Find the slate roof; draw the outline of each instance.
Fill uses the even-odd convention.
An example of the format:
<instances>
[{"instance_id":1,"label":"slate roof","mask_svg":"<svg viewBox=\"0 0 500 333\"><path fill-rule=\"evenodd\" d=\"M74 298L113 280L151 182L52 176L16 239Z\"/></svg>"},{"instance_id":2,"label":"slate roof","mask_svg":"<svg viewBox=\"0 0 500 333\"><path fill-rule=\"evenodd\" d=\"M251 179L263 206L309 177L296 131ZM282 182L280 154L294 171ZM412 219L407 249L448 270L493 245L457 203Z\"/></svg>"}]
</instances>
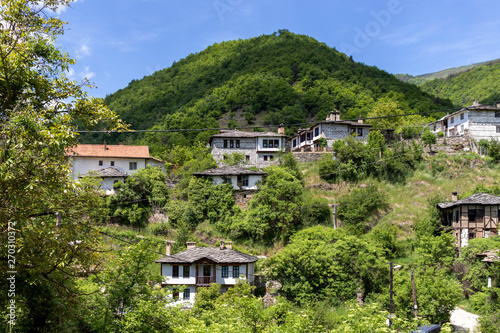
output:
<instances>
[{"instance_id":1,"label":"slate roof","mask_svg":"<svg viewBox=\"0 0 500 333\"><path fill-rule=\"evenodd\" d=\"M222 130L221 133L210 136L209 143L210 145L213 139L214 138L247 138L270 137L287 137L286 135L273 132L248 132L236 130Z\"/></svg>"},{"instance_id":2,"label":"slate roof","mask_svg":"<svg viewBox=\"0 0 500 333\"><path fill-rule=\"evenodd\" d=\"M97 170L93 170L87 173L86 175L88 175L92 176L95 171L100 177L104 178L113 177L113 178L118 177L128 177L128 175L114 167L108 167L101 169Z\"/></svg>"},{"instance_id":3,"label":"slate roof","mask_svg":"<svg viewBox=\"0 0 500 333\"><path fill-rule=\"evenodd\" d=\"M232 166L224 166L219 168L211 169L200 172L193 173L194 175L201 176L216 176L237 175L266 175L266 173L261 171L257 171L244 168L239 166L235 166L231 165Z\"/></svg>"},{"instance_id":4,"label":"slate roof","mask_svg":"<svg viewBox=\"0 0 500 333\"><path fill-rule=\"evenodd\" d=\"M443 209L463 205L470 204L493 205L500 205L500 197L486 193L477 193L470 196L460 200L456 201L449 202L443 203L438 203L438 207Z\"/></svg>"},{"instance_id":5,"label":"slate roof","mask_svg":"<svg viewBox=\"0 0 500 333\"><path fill-rule=\"evenodd\" d=\"M148 146L117 145L100 144L80 144L75 147L71 148L67 151L66 156L98 157L117 158L140 158L153 159L160 162L164 162L160 160L150 156L149 150Z\"/></svg>"},{"instance_id":6,"label":"slate roof","mask_svg":"<svg viewBox=\"0 0 500 333\"><path fill-rule=\"evenodd\" d=\"M489 262L491 263L496 262L500 262L500 253L499 249L496 249L482 253L476 254L477 257L485 257L480 261L485 262Z\"/></svg>"},{"instance_id":7,"label":"slate roof","mask_svg":"<svg viewBox=\"0 0 500 333\"><path fill-rule=\"evenodd\" d=\"M235 250L225 248L221 249L217 247L195 247L163 258L156 261L156 263L188 264L190 264L202 259L207 259L219 264L228 263L252 263L258 261L257 257L239 252Z\"/></svg>"}]
</instances>

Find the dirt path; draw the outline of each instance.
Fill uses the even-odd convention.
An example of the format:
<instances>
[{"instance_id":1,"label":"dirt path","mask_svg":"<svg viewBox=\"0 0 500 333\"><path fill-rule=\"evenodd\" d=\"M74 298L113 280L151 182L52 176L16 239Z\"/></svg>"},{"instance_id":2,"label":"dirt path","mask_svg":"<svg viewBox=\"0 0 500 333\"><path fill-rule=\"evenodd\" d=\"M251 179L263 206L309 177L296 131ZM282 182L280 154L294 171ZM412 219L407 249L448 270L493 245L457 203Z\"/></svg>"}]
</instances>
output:
<instances>
[{"instance_id":1,"label":"dirt path","mask_svg":"<svg viewBox=\"0 0 500 333\"><path fill-rule=\"evenodd\" d=\"M468 312L459 308L454 308L456 310L452 311L450 320L456 332L476 332L476 328L478 325L478 321L479 316Z\"/></svg>"}]
</instances>

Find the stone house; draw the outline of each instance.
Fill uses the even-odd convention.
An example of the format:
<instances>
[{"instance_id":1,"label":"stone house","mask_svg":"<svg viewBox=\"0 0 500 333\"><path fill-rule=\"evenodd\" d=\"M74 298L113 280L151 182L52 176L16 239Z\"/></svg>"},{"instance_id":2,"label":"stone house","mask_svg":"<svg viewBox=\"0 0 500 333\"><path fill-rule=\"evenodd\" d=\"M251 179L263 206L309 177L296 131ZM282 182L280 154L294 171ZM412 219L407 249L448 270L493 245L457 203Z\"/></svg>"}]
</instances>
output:
<instances>
[{"instance_id":1,"label":"stone house","mask_svg":"<svg viewBox=\"0 0 500 333\"><path fill-rule=\"evenodd\" d=\"M155 261L161 265L162 287L167 287L172 288L174 299L177 299L177 304L182 303L194 303L195 297L198 290L202 287L208 287L212 283L216 283L221 285L221 289L224 293L230 287L234 285L240 280L246 280L247 283L252 284L255 278L255 263L259 258L232 249L232 242L227 242L221 241L219 247L196 247L196 242L187 242L187 250L175 254L171 254L171 250L172 242L167 242L166 249L166 257ZM181 296L177 290L179 286L185 286Z\"/></svg>"},{"instance_id":2,"label":"stone house","mask_svg":"<svg viewBox=\"0 0 500 333\"><path fill-rule=\"evenodd\" d=\"M498 225L500 209L500 197L486 193L477 193L458 201L457 192L453 192L451 202L440 203L437 205L440 212L442 229L452 231L457 241L457 247L464 247L468 245L469 240L476 238L485 238L498 235Z\"/></svg>"},{"instance_id":3,"label":"stone house","mask_svg":"<svg viewBox=\"0 0 500 333\"><path fill-rule=\"evenodd\" d=\"M193 173L193 175L200 177L210 177L213 183L217 185L224 183L231 183L233 187L235 200L240 207L246 208L246 205L257 189L257 183L262 181L266 174L264 171L252 170L237 166L230 166L224 166L219 168L207 170L201 172Z\"/></svg>"},{"instance_id":4,"label":"stone house","mask_svg":"<svg viewBox=\"0 0 500 333\"><path fill-rule=\"evenodd\" d=\"M331 147L334 140L344 139L353 134L356 140L367 140L371 125L364 124L361 116L357 122L344 120L341 120L339 111L331 111L326 120L318 123L308 128L299 130L297 134L291 138L291 147L292 151L307 151L318 150L321 146L321 139L325 139L327 143L327 147Z\"/></svg>"},{"instance_id":5,"label":"stone house","mask_svg":"<svg viewBox=\"0 0 500 333\"><path fill-rule=\"evenodd\" d=\"M89 171L85 176L95 176L101 178L101 189L106 190L106 195L115 195L114 188L114 184L119 181L124 182L129 175L121 171L114 167L107 167L107 168L96 170L98 171Z\"/></svg>"},{"instance_id":6,"label":"stone house","mask_svg":"<svg viewBox=\"0 0 500 333\"><path fill-rule=\"evenodd\" d=\"M211 153L219 166L223 165L223 162L227 155L238 153L244 155L246 165L261 168L274 164L277 160L277 154L286 150L286 135L284 135L284 128L280 128L279 133L267 132L248 132L233 130L224 130L217 134L210 137L209 142L211 149Z\"/></svg>"},{"instance_id":7,"label":"stone house","mask_svg":"<svg viewBox=\"0 0 500 333\"><path fill-rule=\"evenodd\" d=\"M433 133L443 132L445 137L464 136L472 138L478 141L482 139L500 139L500 101L492 105L480 105L476 98L472 106L463 108L427 125Z\"/></svg>"}]
</instances>

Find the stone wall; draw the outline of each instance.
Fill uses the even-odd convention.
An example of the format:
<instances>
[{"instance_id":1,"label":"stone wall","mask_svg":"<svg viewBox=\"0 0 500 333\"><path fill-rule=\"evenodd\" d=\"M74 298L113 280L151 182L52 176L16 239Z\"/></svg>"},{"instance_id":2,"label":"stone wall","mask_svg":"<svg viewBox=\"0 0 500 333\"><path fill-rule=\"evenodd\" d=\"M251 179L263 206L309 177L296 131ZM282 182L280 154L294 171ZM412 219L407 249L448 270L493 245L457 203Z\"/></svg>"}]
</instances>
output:
<instances>
[{"instance_id":1,"label":"stone wall","mask_svg":"<svg viewBox=\"0 0 500 333\"><path fill-rule=\"evenodd\" d=\"M297 162L301 163L306 162L312 162L320 160L324 153L325 152L293 152L294 157L296 158Z\"/></svg>"},{"instance_id":2,"label":"stone wall","mask_svg":"<svg viewBox=\"0 0 500 333\"><path fill-rule=\"evenodd\" d=\"M233 195L238 206L243 209L246 209L248 203L256 192L255 190L236 190L238 191L234 191Z\"/></svg>"},{"instance_id":3,"label":"stone wall","mask_svg":"<svg viewBox=\"0 0 500 333\"><path fill-rule=\"evenodd\" d=\"M254 166L261 169L268 166L279 163L275 152L257 152L257 138L213 138L212 144L211 153L219 167L224 165L224 154L228 154L228 155L236 153L242 154L249 157L249 159L244 161L243 166L249 167L250 166ZM240 140L240 148L224 148L223 144L224 140ZM282 146L285 147L285 139L282 139ZM273 155L273 161L268 157ZM263 160L267 155L267 161Z\"/></svg>"}]
</instances>

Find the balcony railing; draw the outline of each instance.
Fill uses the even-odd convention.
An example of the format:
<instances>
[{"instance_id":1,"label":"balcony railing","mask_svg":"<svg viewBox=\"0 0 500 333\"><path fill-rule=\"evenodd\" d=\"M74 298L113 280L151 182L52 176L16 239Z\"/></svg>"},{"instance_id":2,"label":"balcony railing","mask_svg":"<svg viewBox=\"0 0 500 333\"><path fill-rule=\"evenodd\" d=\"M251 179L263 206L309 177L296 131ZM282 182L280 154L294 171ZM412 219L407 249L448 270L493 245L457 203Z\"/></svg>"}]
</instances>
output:
<instances>
[{"instance_id":1,"label":"balcony railing","mask_svg":"<svg viewBox=\"0 0 500 333\"><path fill-rule=\"evenodd\" d=\"M196 285L207 285L207 286L211 284L211 283L215 283L215 276L199 276L197 277L196 278Z\"/></svg>"}]
</instances>

